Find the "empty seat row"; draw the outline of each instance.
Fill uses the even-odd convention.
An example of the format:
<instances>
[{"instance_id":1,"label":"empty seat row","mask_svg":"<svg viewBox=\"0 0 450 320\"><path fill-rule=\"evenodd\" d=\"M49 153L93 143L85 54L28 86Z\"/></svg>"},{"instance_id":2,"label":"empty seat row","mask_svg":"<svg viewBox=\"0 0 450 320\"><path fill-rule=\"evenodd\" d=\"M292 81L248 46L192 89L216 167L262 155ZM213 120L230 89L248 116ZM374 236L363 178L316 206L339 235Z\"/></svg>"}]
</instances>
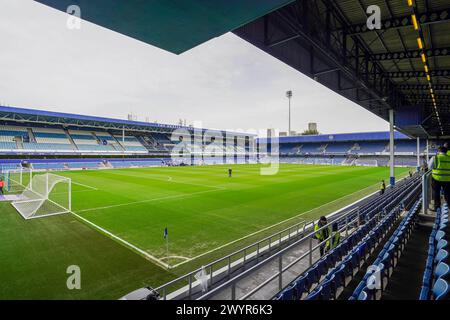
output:
<instances>
[{"instance_id":1,"label":"empty seat row","mask_svg":"<svg viewBox=\"0 0 450 320\"><path fill-rule=\"evenodd\" d=\"M425 270L423 278L420 296L420 300L438 300L449 299L449 283L450 277L448 235L449 237L448 218L448 212L449 214L448 204L437 210L435 222L429 238L428 247L428 253Z\"/></svg>"},{"instance_id":2,"label":"empty seat row","mask_svg":"<svg viewBox=\"0 0 450 320\"><path fill-rule=\"evenodd\" d=\"M371 224L365 224L360 233L365 235L361 240L339 264L330 272L326 276L324 280L317 286L318 287L305 298L308 300L324 300L337 299L341 293L349 284L364 265L371 254L379 245L391 229L399 217L400 209L394 209L388 214L373 228L366 234L364 232L364 228L370 229ZM377 221L375 216L371 221Z\"/></svg>"},{"instance_id":3,"label":"empty seat row","mask_svg":"<svg viewBox=\"0 0 450 320\"><path fill-rule=\"evenodd\" d=\"M365 300L379 300L387 286L389 279L392 275L394 270L417 223L417 218L421 205L421 200L419 199L405 217L386 243L378 255L378 257L368 269L362 280L354 291L350 299Z\"/></svg>"},{"instance_id":4,"label":"empty seat row","mask_svg":"<svg viewBox=\"0 0 450 320\"><path fill-rule=\"evenodd\" d=\"M421 178L415 177L415 178L404 181L390 191L390 193L382 196L378 196L368 203L361 209L359 214L364 216L366 223L350 237L346 239L328 255L333 254L333 257L329 258L326 256L320 260L304 274L277 295L275 299L283 300L300 299L311 290L334 265L330 265L330 261L336 264L342 259L343 255L354 248L358 242L370 233L370 237L368 238L370 251L373 252L373 246L378 244L378 242L373 243L374 239L379 239L391 224L395 216L396 208L404 202L409 202L412 198L417 196L420 189L419 182ZM373 233L371 231L375 226L381 212L384 212L386 222L381 223L381 229ZM350 261L356 262L360 257L357 253L365 247L356 248L356 253L350 254ZM350 268L351 264L348 260L346 268ZM353 221L355 217L349 217L349 221ZM331 273L342 266L337 266ZM358 239L357 243L353 243L354 239ZM333 279L339 281L338 276ZM323 297L323 295L317 295L316 297ZM386 215L387 211L392 215ZM348 248L348 244L354 245ZM390 211L382 210L389 208Z\"/></svg>"}]
</instances>

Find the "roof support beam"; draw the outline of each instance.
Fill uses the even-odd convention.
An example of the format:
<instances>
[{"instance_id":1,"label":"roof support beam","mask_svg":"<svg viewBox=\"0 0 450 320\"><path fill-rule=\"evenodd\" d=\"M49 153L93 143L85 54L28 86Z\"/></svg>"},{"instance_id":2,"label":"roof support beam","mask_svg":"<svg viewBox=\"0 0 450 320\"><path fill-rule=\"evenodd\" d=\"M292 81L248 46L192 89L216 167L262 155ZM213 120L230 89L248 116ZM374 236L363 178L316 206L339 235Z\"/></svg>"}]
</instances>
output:
<instances>
[{"instance_id":1,"label":"roof support beam","mask_svg":"<svg viewBox=\"0 0 450 320\"><path fill-rule=\"evenodd\" d=\"M431 11L419 14L417 19L422 26L426 25L442 23L446 23L450 22L450 10L442 10L440 11ZM392 29L396 29L408 27L412 27L411 15L406 15L401 17L395 18L386 19L381 22L382 30ZM351 35L355 35L374 31L368 29L366 22L360 24L356 24L349 26L354 31ZM344 31L341 29L337 29L334 31Z\"/></svg>"},{"instance_id":2,"label":"roof support beam","mask_svg":"<svg viewBox=\"0 0 450 320\"><path fill-rule=\"evenodd\" d=\"M372 55L373 60L378 61L400 60L405 59L411 59L415 58L420 59L421 57L422 50L408 50L410 51L405 51L386 53L381 53ZM448 56L450 53L450 47L446 47L442 48L438 48L426 50L427 57L433 57Z\"/></svg>"},{"instance_id":3,"label":"roof support beam","mask_svg":"<svg viewBox=\"0 0 450 320\"><path fill-rule=\"evenodd\" d=\"M430 88L428 84L419 85L413 84L405 84L396 86L398 89L403 90L427 90L427 92ZM450 84L433 84L433 90L438 91L443 91L450 90Z\"/></svg>"},{"instance_id":4,"label":"roof support beam","mask_svg":"<svg viewBox=\"0 0 450 320\"><path fill-rule=\"evenodd\" d=\"M387 72L383 74L386 76L392 78L416 78L425 77L426 75L425 71L402 71L400 72ZM439 76L443 77L450 76L450 69L443 69L439 70L431 70L430 75L433 76Z\"/></svg>"}]
</instances>

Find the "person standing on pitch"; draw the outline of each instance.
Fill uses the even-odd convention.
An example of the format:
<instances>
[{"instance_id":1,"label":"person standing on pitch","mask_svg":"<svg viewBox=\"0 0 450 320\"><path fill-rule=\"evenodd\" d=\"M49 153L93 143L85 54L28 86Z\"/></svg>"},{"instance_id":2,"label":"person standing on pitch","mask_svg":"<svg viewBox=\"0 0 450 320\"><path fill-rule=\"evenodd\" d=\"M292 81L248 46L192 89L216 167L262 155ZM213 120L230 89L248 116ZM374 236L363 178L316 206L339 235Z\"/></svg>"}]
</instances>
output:
<instances>
[{"instance_id":1,"label":"person standing on pitch","mask_svg":"<svg viewBox=\"0 0 450 320\"><path fill-rule=\"evenodd\" d=\"M4 195L4 193L3 189L5 186L5 181L4 183L3 178L0 178L0 194L3 195Z\"/></svg>"},{"instance_id":2,"label":"person standing on pitch","mask_svg":"<svg viewBox=\"0 0 450 320\"><path fill-rule=\"evenodd\" d=\"M315 232L314 237L319 240L320 246L320 256L323 256L325 252L326 244L325 240L327 240L330 236L331 231L329 226L322 229L320 229L328 224L327 218L325 216L321 216L317 224L315 225L314 230Z\"/></svg>"},{"instance_id":3,"label":"person standing on pitch","mask_svg":"<svg viewBox=\"0 0 450 320\"><path fill-rule=\"evenodd\" d=\"M443 189L444 193L445 200L448 204L450 200L450 156L447 149L443 146L438 148L438 154L430 159L428 166L432 171L432 185L434 201L434 211L441 207L441 189Z\"/></svg>"},{"instance_id":4,"label":"person standing on pitch","mask_svg":"<svg viewBox=\"0 0 450 320\"><path fill-rule=\"evenodd\" d=\"M381 181L380 194L382 195L384 194L386 189L386 185L384 180Z\"/></svg>"},{"instance_id":5,"label":"person standing on pitch","mask_svg":"<svg viewBox=\"0 0 450 320\"><path fill-rule=\"evenodd\" d=\"M232 170L230 167L228 170L228 175L230 179L232 176Z\"/></svg>"}]
</instances>

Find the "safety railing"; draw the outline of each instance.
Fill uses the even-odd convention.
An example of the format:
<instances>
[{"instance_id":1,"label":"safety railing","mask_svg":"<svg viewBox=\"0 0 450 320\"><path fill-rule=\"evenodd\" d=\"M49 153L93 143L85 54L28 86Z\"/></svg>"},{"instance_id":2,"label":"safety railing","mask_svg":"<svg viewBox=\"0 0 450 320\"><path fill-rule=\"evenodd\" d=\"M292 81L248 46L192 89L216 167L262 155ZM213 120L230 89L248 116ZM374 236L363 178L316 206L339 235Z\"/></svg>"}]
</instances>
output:
<instances>
[{"instance_id":1,"label":"safety railing","mask_svg":"<svg viewBox=\"0 0 450 320\"><path fill-rule=\"evenodd\" d=\"M423 210L423 214L428 214L429 207L432 199L432 179L431 170L422 175L422 189L423 207L422 205Z\"/></svg>"},{"instance_id":2,"label":"safety railing","mask_svg":"<svg viewBox=\"0 0 450 320\"><path fill-rule=\"evenodd\" d=\"M197 275L203 273L208 275L207 283L208 289L213 286L230 278L235 270L245 268L249 265L257 263L262 257L282 248L286 244L299 239L303 237L314 224L311 222L306 222L302 221L258 241L208 264L171 281L155 289L160 295L162 299L192 299L197 295L201 295L203 289Z\"/></svg>"},{"instance_id":3,"label":"safety railing","mask_svg":"<svg viewBox=\"0 0 450 320\"><path fill-rule=\"evenodd\" d=\"M201 296L199 299L220 299L229 300L262 299L269 299L291 282L302 272L311 267L320 257L318 252L328 241L332 241L332 234L326 239L321 242L315 240L315 235L319 232L327 228L331 228L334 223L340 225L339 231L344 232L346 237L358 229L361 219L359 212L359 208L354 208L325 225L315 230L314 227L302 238L250 268L242 273ZM237 288L245 288L245 290L237 291ZM264 289L264 293L259 293Z\"/></svg>"}]
</instances>

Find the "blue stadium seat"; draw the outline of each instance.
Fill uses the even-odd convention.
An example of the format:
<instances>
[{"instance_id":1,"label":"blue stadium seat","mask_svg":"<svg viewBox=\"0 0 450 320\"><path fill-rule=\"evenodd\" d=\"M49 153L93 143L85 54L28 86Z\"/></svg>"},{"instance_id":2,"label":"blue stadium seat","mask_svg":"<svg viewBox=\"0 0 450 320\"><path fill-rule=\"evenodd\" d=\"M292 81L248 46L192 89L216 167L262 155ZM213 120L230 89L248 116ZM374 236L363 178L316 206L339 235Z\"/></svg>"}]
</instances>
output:
<instances>
[{"instance_id":1,"label":"blue stadium seat","mask_svg":"<svg viewBox=\"0 0 450 320\"><path fill-rule=\"evenodd\" d=\"M439 278L447 276L450 272L450 268L448 264L443 262L440 262L436 267L434 272L434 276L437 278Z\"/></svg>"},{"instance_id":2,"label":"blue stadium seat","mask_svg":"<svg viewBox=\"0 0 450 320\"><path fill-rule=\"evenodd\" d=\"M309 270L305 276L306 277L306 281L308 292L312 287L313 285L319 282L319 277L317 268L313 267L313 268Z\"/></svg>"},{"instance_id":3,"label":"blue stadium seat","mask_svg":"<svg viewBox=\"0 0 450 320\"><path fill-rule=\"evenodd\" d=\"M308 291L307 289L308 287L307 280L306 276L303 276L301 277L295 281L294 286L295 284L295 293L296 299L302 299L303 295Z\"/></svg>"},{"instance_id":4,"label":"blue stadium seat","mask_svg":"<svg viewBox=\"0 0 450 320\"><path fill-rule=\"evenodd\" d=\"M319 300L321 299L322 287L319 287L319 288L310 293L305 299L306 300Z\"/></svg>"},{"instance_id":5,"label":"blue stadium seat","mask_svg":"<svg viewBox=\"0 0 450 320\"><path fill-rule=\"evenodd\" d=\"M296 285L291 285L282 292L283 296L284 297L280 300L294 300L295 286Z\"/></svg>"},{"instance_id":6,"label":"blue stadium seat","mask_svg":"<svg viewBox=\"0 0 450 320\"><path fill-rule=\"evenodd\" d=\"M434 285L432 290L433 296L435 300L440 300L445 299L450 289L449 290L449 286L448 282L442 279L438 279Z\"/></svg>"},{"instance_id":7,"label":"blue stadium seat","mask_svg":"<svg viewBox=\"0 0 450 320\"><path fill-rule=\"evenodd\" d=\"M435 259L434 260L436 264L439 264L440 262L448 260L448 251L444 250L445 249L440 249L436 255Z\"/></svg>"},{"instance_id":8,"label":"blue stadium seat","mask_svg":"<svg viewBox=\"0 0 450 320\"><path fill-rule=\"evenodd\" d=\"M437 231L435 238L435 239L437 242L445 237L445 232L441 230Z\"/></svg>"},{"instance_id":9,"label":"blue stadium seat","mask_svg":"<svg viewBox=\"0 0 450 320\"><path fill-rule=\"evenodd\" d=\"M364 290L362 291L361 292L358 297L357 300L363 301L368 300L368 295Z\"/></svg>"},{"instance_id":10,"label":"blue stadium seat","mask_svg":"<svg viewBox=\"0 0 450 320\"><path fill-rule=\"evenodd\" d=\"M328 300L335 299L334 275L332 278L323 282L321 286L321 299L324 300Z\"/></svg>"},{"instance_id":11,"label":"blue stadium seat","mask_svg":"<svg viewBox=\"0 0 450 320\"><path fill-rule=\"evenodd\" d=\"M444 249L447 248L448 244L448 241L443 239L442 239L437 243L436 250L439 251L440 249Z\"/></svg>"}]
</instances>

